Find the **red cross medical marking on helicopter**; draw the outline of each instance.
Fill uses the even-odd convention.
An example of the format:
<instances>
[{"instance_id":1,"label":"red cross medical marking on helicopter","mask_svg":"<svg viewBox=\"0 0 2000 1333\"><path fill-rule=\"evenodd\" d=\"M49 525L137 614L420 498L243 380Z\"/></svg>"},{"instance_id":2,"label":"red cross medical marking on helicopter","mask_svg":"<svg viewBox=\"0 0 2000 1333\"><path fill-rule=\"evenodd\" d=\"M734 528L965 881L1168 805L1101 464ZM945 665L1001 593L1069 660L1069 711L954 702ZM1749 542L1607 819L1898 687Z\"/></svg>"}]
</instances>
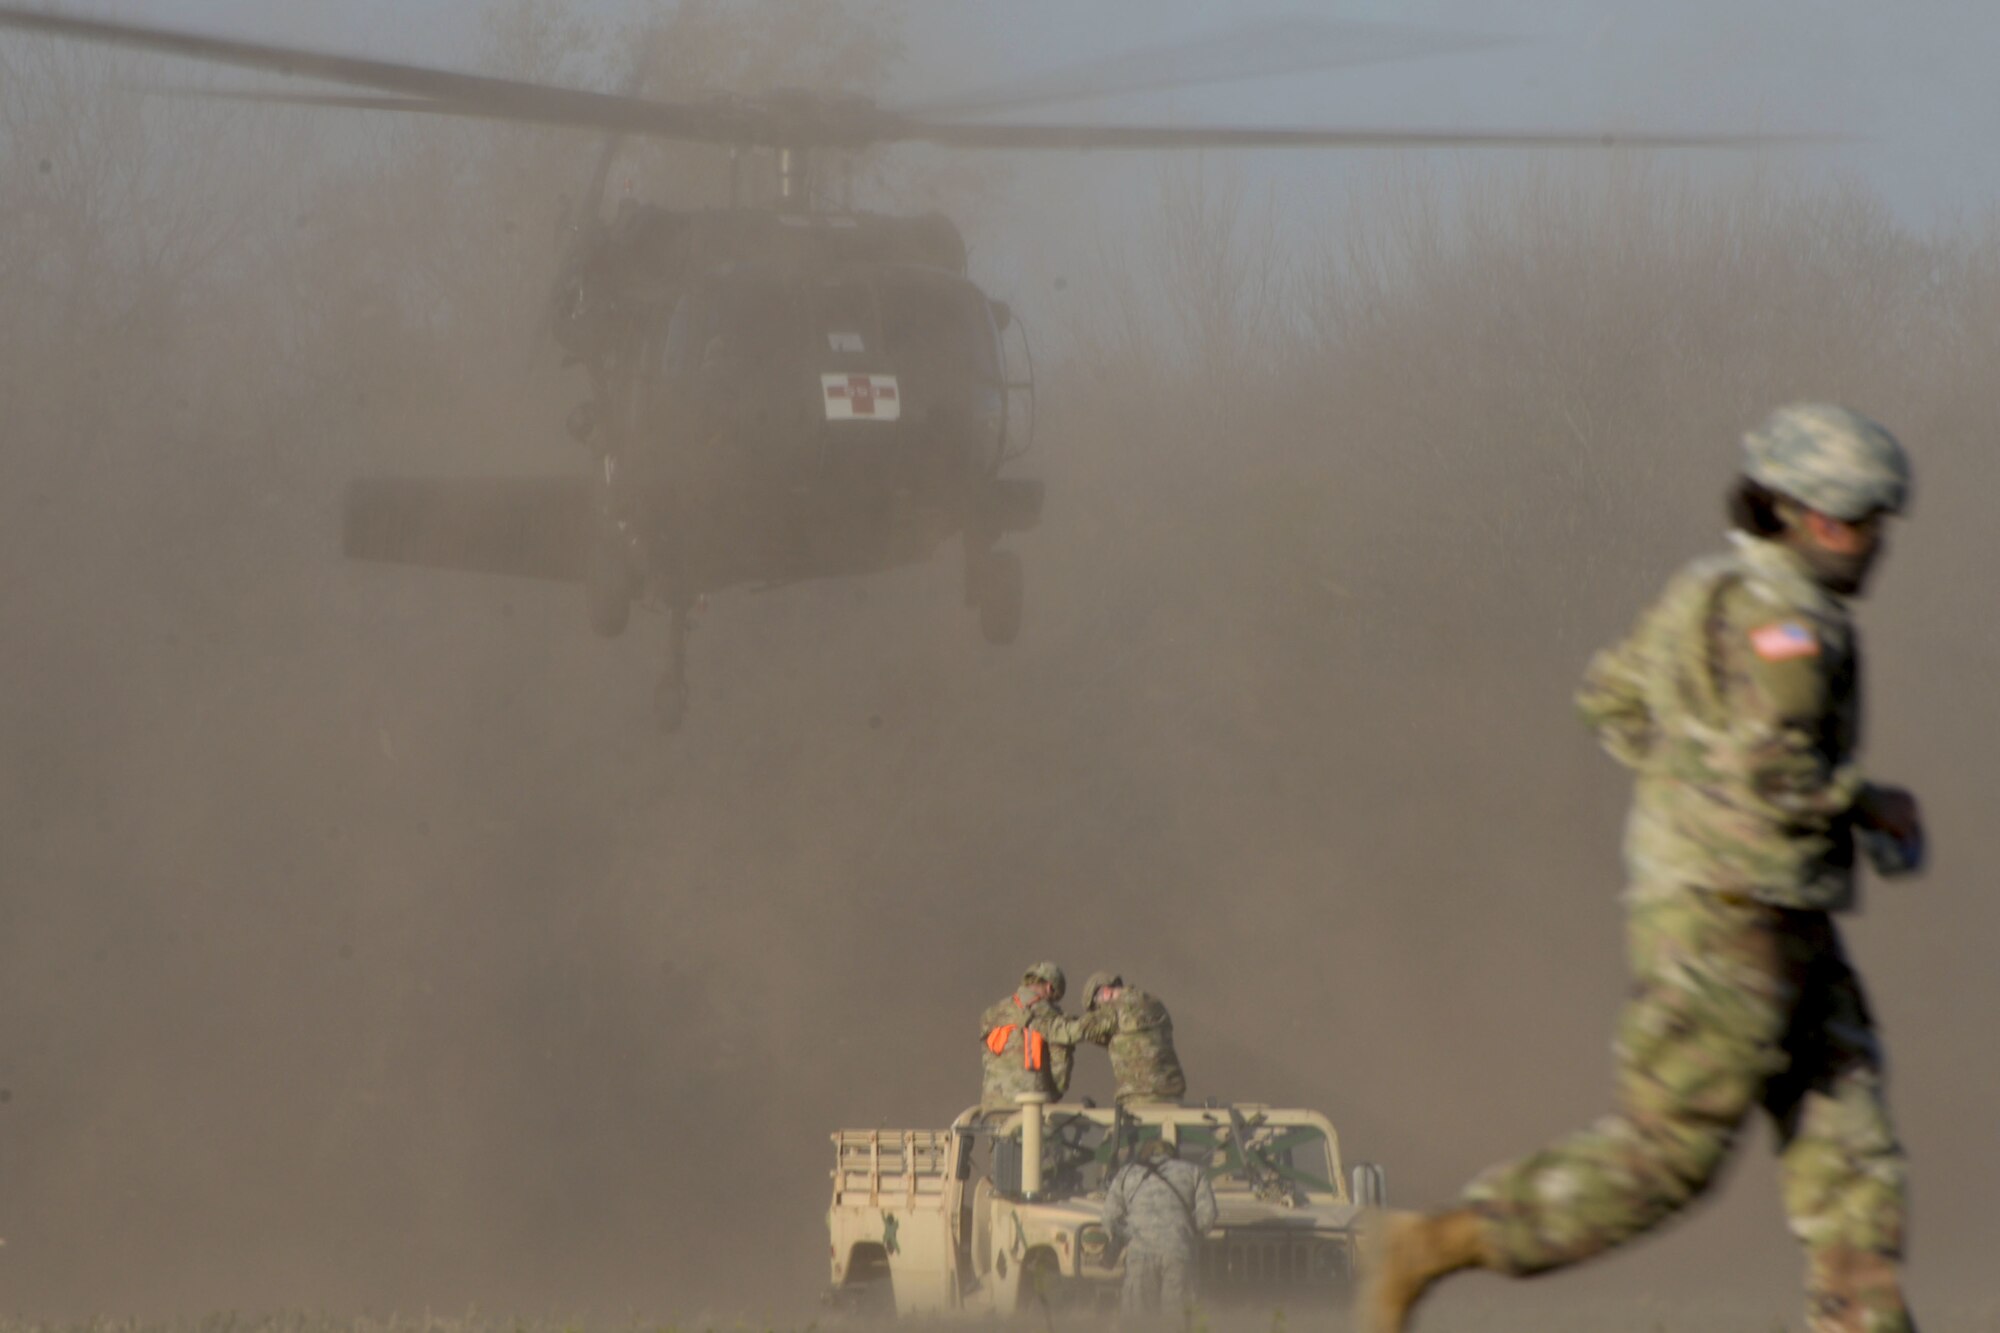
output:
<instances>
[{"instance_id":1,"label":"red cross medical marking on helicopter","mask_svg":"<svg viewBox=\"0 0 2000 1333\"><path fill-rule=\"evenodd\" d=\"M900 418L900 395L896 377L892 375L850 374L822 374L826 419L831 420L864 419L880 421L894 421Z\"/></svg>"}]
</instances>

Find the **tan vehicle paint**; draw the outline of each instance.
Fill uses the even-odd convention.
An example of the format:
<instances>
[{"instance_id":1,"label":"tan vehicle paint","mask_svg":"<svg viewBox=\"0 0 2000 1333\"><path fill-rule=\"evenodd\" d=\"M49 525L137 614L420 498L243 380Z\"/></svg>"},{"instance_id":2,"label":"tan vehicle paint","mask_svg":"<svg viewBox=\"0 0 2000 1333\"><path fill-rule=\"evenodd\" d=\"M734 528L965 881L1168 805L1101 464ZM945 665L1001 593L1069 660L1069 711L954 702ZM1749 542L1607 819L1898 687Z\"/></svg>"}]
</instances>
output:
<instances>
[{"instance_id":1,"label":"tan vehicle paint","mask_svg":"<svg viewBox=\"0 0 2000 1333\"><path fill-rule=\"evenodd\" d=\"M1318 1112L1242 1103L1222 1106L1047 1107L1033 1102L1014 1112L963 1111L947 1130L838 1130L829 1224L832 1302L877 1314L930 1315L954 1312L1006 1315L1042 1304L1114 1307L1124 1269L1100 1221L1105 1183L1141 1140L1164 1136L1207 1171L1216 1190L1220 1219L1204 1238L1200 1264L1202 1299L1294 1307L1344 1299L1354 1267L1357 1220L1364 1206L1381 1204L1381 1169L1364 1164L1345 1174L1336 1130Z\"/></svg>"}]
</instances>

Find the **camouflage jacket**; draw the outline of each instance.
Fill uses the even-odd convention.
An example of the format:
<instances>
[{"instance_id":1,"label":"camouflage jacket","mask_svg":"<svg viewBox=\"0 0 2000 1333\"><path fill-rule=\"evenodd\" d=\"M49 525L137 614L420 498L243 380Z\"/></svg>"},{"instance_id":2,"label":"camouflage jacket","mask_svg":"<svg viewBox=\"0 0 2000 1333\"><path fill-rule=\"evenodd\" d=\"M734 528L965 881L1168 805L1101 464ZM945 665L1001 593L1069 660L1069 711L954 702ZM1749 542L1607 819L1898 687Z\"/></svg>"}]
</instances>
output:
<instances>
[{"instance_id":1,"label":"camouflage jacket","mask_svg":"<svg viewBox=\"0 0 2000 1333\"><path fill-rule=\"evenodd\" d=\"M1610 754L1636 771L1635 795L1626 833L1626 857L1634 882L1684 884L1792 908L1840 910L1853 905L1854 840L1851 811L1865 786L1855 755L1860 730L1859 649L1846 604L1813 581L1801 559L1778 543L1737 535L1733 551L1696 561L1678 574L1623 641L1593 657L1577 697L1578 709Z\"/></svg>"},{"instance_id":2,"label":"camouflage jacket","mask_svg":"<svg viewBox=\"0 0 2000 1333\"><path fill-rule=\"evenodd\" d=\"M1174 1047L1172 1020L1163 1002L1146 992L1128 985L1114 1002L1098 1007L1077 1018L1065 1020L1060 1032L1075 1042L1087 1041L1107 1047L1116 1083L1116 1101L1120 1104L1136 1101L1179 1101L1186 1092L1186 1079Z\"/></svg>"},{"instance_id":3,"label":"camouflage jacket","mask_svg":"<svg viewBox=\"0 0 2000 1333\"><path fill-rule=\"evenodd\" d=\"M1037 998L1024 988L988 1007L981 1016L982 1070L981 1106L985 1109L1014 1109L1018 1094L1040 1091L1056 1102L1066 1093L1070 1079L1074 1038L1064 1025L1070 1023L1056 1006Z\"/></svg>"},{"instance_id":4,"label":"camouflage jacket","mask_svg":"<svg viewBox=\"0 0 2000 1333\"><path fill-rule=\"evenodd\" d=\"M1135 1251L1170 1257L1191 1256L1201 1236L1215 1225L1219 1214L1212 1185L1198 1165L1178 1159L1155 1163L1136 1161L1123 1166L1110 1184L1103 1207L1103 1224L1112 1237Z\"/></svg>"}]
</instances>

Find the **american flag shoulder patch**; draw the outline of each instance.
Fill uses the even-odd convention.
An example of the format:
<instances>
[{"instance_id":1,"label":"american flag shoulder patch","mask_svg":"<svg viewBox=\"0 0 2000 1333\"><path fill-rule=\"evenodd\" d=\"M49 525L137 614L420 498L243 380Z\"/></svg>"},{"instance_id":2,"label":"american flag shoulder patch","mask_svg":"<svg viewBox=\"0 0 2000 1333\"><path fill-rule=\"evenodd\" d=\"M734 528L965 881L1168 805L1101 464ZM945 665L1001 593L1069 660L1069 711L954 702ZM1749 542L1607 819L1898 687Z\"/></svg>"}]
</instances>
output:
<instances>
[{"instance_id":1,"label":"american flag shoulder patch","mask_svg":"<svg viewBox=\"0 0 2000 1333\"><path fill-rule=\"evenodd\" d=\"M1766 624L1751 631L1749 635L1754 652L1763 660L1775 662L1816 656L1821 652L1819 640L1807 626L1797 621L1788 620Z\"/></svg>"}]
</instances>

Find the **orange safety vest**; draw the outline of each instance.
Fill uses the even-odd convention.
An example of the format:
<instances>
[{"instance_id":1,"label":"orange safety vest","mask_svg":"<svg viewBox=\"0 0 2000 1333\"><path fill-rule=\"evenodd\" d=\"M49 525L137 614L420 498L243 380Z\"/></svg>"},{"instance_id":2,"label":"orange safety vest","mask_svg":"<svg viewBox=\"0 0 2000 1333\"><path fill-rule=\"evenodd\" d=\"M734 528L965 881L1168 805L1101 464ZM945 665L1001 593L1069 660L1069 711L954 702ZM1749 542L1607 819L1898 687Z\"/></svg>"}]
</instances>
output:
<instances>
[{"instance_id":1,"label":"orange safety vest","mask_svg":"<svg viewBox=\"0 0 2000 1333\"><path fill-rule=\"evenodd\" d=\"M988 1050L996 1057L1003 1054L1008 1041L1017 1028L1023 1032L1023 1069L1031 1071L1041 1071L1045 1066L1046 1039L1043 1034L1021 1025L1005 1024L990 1029L985 1035L984 1042ZM1023 1008L1016 995L1013 999L1016 1008Z\"/></svg>"}]
</instances>

